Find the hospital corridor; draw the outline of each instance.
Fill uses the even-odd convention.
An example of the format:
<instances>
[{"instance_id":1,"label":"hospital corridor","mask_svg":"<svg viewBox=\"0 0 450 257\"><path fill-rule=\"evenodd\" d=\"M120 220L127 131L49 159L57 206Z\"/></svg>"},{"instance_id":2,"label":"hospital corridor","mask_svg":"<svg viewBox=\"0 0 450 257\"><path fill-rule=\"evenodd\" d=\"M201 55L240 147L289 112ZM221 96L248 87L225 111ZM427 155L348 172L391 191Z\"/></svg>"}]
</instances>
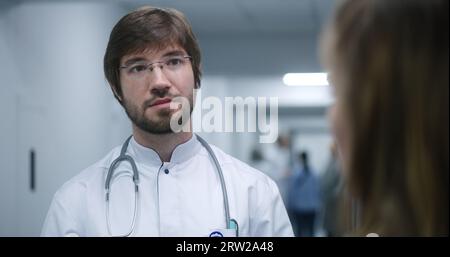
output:
<instances>
[{"instance_id":1,"label":"hospital corridor","mask_svg":"<svg viewBox=\"0 0 450 257\"><path fill-rule=\"evenodd\" d=\"M30 0L12 1L0 0L0 237L80 236L208 236L331 237L376 235L448 235L448 1L446 16L447 32L441 35L446 43L446 68L430 68L443 73L424 91L435 103L417 99L422 94L413 90L426 76L400 82L410 85L410 91L384 86L368 91L385 78L401 78L410 66L406 65L384 77L375 72L390 72L387 60L382 69L377 64L389 59L391 54L370 55L374 51L388 53L395 44L381 43L371 51L371 41L388 38L389 30L378 33L383 27L370 0L355 4L350 1L320 0L238 0L220 1L198 0L106 0L84 1ZM390 226L410 207L416 211L399 231ZM372 20L378 25L370 30L376 36L364 38L364 29ZM390 221L394 222L365 230L370 220ZM360 13L367 13L367 20L360 26L353 26ZM402 166L412 170L405 175L409 180L403 184L403 172L393 172ZM425 50L417 55L422 65L429 64ZM439 49L439 43L433 44L433 35L424 35L433 49ZM412 114L429 128L406 120ZM166 129L190 129L176 136ZM411 201L408 194L416 189L416 181L422 189L410 195L419 196ZM402 185L392 190L392 197L377 192L389 192L390 185ZM431 210L447 199L437 212L420 212L425 209ZM420 44L401 49L428 49ZM435 170L431 173L421 173L420 168ZM439 124L432 128L433 118L440 119ZM356 62L354 56L363 56L364 61ZM428 178L437 191L427 187ZM422 205L427 196L435 200ZM413 66L423 71L429 71L423 66ZM388 163L389 174L381 163ZM447 81L446 89L438 86ZM382 199L378 210L376 199ZM368 44L358 49L357 43ZM395 14L389 17L408 17ZM339 116L347 110L349 115Z\"/></svg>"}]
</instances>

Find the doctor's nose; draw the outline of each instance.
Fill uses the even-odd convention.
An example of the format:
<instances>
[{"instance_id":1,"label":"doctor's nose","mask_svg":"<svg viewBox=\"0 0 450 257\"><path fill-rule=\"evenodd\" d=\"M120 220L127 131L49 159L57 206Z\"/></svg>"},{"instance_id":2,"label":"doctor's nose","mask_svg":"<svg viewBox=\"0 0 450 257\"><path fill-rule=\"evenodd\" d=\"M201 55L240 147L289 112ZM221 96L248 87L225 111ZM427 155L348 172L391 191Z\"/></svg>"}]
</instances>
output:
<instances>
[{"instance_id":1,"label":"doctor's nose","mask_svg":"<svg viewBox=\"0 0 450 257\"><path fill-rule=\"evenodd\" d=\"M164 68L158 66L153 69L147 83L149 83L149 89L151 93L157 95L161 97L165 95L171 86L170 80L168 78L163 69Z\"/></svg>"}]
</instances>

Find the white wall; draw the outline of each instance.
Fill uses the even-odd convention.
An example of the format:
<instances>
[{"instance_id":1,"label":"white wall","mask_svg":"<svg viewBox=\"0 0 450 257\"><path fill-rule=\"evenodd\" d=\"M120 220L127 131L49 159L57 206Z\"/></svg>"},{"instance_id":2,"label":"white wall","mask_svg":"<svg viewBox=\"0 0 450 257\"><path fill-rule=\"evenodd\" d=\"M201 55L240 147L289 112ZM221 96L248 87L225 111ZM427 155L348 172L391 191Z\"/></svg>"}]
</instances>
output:
<instances>
[{"instance_id":1,"label":"white wall","mask_svg":"<svg viewBox=\"0 0 450 257\"><path fill-rule=\"evenodd\" d=\"M15 217L17 208L15 196L16 168L15 158L16 156L16 132L17 114L16 103L17 99L16 88L20 83L15 64L15 59L12 55L11 48L6 39L5 35L8 28L8 21L5 15L7 9L1 9L0 14L0 59L3 63L0 70L0 115L1 119L0 126L0 166L0 203L2 207L0 209L0 236L9 235L13 234L16 230L17 223Z\"/></svg>"},{"instance_id":2,"label":"white wall","mask_svg":"<svg viewBox=\"0 0 450 257\"><path fill-rule=\"evenodd\" d=\"M52 2L38 3L26 3L15 6L1 14L0 24L1 84L6 93L1 95L2 124L1 130L2 142L6 142L7 148L2 144L2 169L0 173L2 177L2 216L7 216L0 221L1 233L7 235L38 235L52 196L58 187L64 182L106 154L112 146L122 143L124 131L128 128L128 123L123 123L124 117L111 94L103 75L103 56L110 30L124 11L117 6L99 3L73 2L58 3ZM28 150L33 147L37 152L36 192L29 192ZM14 212L13 204L17 204L16 213L19 225L17 229L13 229L14 220L8 223ZM17 178L17 184L12 183L3 187L4 181L13 180L15 174ZM16 197L6 194L10 190L14 191L15 186ZM4 212L4 203L11 207Z\"/></svg>"}]
</instances>

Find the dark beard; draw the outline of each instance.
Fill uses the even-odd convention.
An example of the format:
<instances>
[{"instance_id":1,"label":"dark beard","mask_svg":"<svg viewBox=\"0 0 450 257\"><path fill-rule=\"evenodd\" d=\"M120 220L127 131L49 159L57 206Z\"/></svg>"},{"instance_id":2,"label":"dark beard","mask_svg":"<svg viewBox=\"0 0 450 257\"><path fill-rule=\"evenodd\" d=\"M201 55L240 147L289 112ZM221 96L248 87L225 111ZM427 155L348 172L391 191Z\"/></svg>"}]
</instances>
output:
<instances>
[{"instance_id":1,"label":"dark beard","mask_svg":"<svg viewBox=\"0 0 450 257\"><path fill-rule=\"evenodd\" d=\"M153 134L169 134L175 132L171 129L170 122L171 118L174 113L174 109L166 109L160 110L157 114L159 121L153 121L144 117L145 109L149 107L144 107L140 113L136 106L130 105L129 106L128 101L124 101L124 108L126 113L129 118L135 126L144 131ZM193 109L192 100L192 96L189 100L190 104L190 110L189 117L191 116ZM186 123L188 121L182 121L181 116L178 121L178 124Z\"/></svg>"}]
</instances>

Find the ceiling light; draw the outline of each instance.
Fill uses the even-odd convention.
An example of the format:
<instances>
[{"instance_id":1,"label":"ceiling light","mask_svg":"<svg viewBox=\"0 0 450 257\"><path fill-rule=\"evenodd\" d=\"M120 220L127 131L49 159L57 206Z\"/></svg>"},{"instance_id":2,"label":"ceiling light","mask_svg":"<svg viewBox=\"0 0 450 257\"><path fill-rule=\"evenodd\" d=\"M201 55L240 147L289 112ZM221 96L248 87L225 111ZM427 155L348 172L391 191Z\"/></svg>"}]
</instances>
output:
<instances>
[{"instance_id":1,"label":"ceiling light","mask_svg":"<svg viewBox=\"0 0 450 257\"><path fill-rule=\"evenodd\" d=\"M283 81L285 85L290 86L328 86L329 84L327 78L327 73L288 73L283 76Z\"/></svg>"}]
</instances>

